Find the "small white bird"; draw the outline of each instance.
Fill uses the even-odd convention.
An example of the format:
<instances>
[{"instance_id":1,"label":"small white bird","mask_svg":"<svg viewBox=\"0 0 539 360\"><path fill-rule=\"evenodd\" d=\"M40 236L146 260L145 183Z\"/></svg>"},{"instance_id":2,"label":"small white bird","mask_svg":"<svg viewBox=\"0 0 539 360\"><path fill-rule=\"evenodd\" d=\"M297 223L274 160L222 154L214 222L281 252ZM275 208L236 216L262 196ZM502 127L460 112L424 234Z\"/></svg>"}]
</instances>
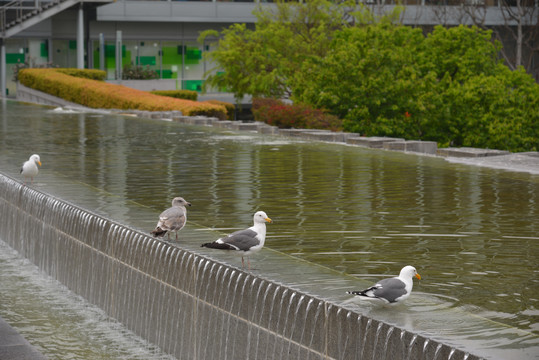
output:
<instances>
[{"instance_id":1,"label":"small white bird","mask_svg":"<svg viewBox=\"0 0 539 360\"><path fill-rule=\"evenodd\" d=\"M258 251L264 246L266 233L266 222L271 223L272 221L264 211L259 211L254 214L253 220L254 224L252 227L242 230L237 231L227 236L210 243L205 243L200 246L217 249L239 251L242 258L242 269L244 266L244 256L246 256L248 260L248 268L250 271L250 263L249 256Z\"/></svg>"},{"instance_id":2,"label":"small white bird","mask_svg":"<svg viewBox=\"0 0 539 360\"><path fill-rule=\"evenodd\" d=\"M170 238L170 232L175 232L176 236L176 240L178 240L178 236L177 234L184 226L186 222L187 216L187 211L185 206L191 206L191 204L181 197L177 197L172 200L172 207L164 211L160 214L158 222L155 229L150 233L156 237L163 237L166 233L169 240Z\"/></svg>"},{"instance_id":3,"label":"small white bird","mask_svg":"<svg viewBox=\"0 0 539 360\"><path fill-rule=\"evenodd\" d=\"M400 276L381 280L371 287L361 291L350 291L346 293L373 299L378 299L388 303L394 303L402 301L408 298L411 293L413 285L413 276L420 280L421 278L414 267L408 265L401 269Z\"/></svg>"},{"instance_id":4,"label":"small white bird","mask_svg":"<svg viewBox=\"0 0 539 360\"><path fill-rule=\"evenodd\" d=\"M31 179L31 183L33 184L33 178L38 175L39 170L38 165L40 166L42 165L40 161L40 156L36 154L32 154L34 155L31 155L28 161L24 162L20 171L24 178L24 184L25 184L28 177L32 178Z\"/></svg>"}]
</instances>

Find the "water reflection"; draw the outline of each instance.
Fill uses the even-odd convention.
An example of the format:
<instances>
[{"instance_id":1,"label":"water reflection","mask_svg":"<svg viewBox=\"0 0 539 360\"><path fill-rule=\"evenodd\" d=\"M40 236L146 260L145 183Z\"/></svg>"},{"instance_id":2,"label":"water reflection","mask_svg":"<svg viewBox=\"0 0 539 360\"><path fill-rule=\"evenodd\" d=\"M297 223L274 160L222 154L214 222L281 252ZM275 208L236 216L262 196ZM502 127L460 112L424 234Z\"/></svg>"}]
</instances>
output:
<instances>
[{"instance_id":1,"label":"water reflection","mask_svg":"<svg viewBox=\"0 0 539 360\"><path fill-rule=\"evenodd\" d=\"M371 281L396 274L403 265L413 264L425 278L413 288L420 294L447 299L459 299L439 306L463 307L488 318L538 334L537 316L539 285L538 270L538 218L539 176L446 163L443 159L320 143L295 141L263 135L231 132L218 129L186 126L176 123L100 114L60 114L38 106L9 102L3 107L0 162L2 170L16 175L20 163L32 153L41 154L44 171L95 187L102 202L96 210L139 227L139 219L133 217L126 203L136 203L154 210L157 215L175 196L183 196L193 204L189 214L190 223L213 228L240 228L250 224L253 212L262 208L275 222L268 232L267 247ZM54 185L41 183L38 176L36 186Z\"/></svg>"}]
</instances>

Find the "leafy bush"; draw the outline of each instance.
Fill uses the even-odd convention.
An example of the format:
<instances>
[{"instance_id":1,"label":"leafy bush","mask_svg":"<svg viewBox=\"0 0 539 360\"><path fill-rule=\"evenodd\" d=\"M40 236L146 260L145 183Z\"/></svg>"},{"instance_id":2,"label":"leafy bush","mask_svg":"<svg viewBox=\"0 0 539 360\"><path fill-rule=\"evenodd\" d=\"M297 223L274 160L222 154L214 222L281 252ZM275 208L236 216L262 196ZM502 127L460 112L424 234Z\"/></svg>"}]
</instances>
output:
<instances>
[{"instance_id":1,"label":"leafy bush","mask_svg":"<svg viewBox=\"0 0 539 360\"><path fill-rule=\"evenodd\" d=\"M149 66L144 67L137 65L124 65L122 72L122 80L140 80L159 79L159 74L155 71L150 69Z\"/></svg>"},{"instance_id":2,"label":"leafy bush","mask_svg":"<svg viewBox=\"0 0 539 360\"><path fill-rule=\"evenodd\" d=\"M278 100L272 99L265 99L255 98L253 101L253 106L252 110L256 121L264 122L282 128L325 129L323 130L339 131L342 129L341 122L338 118L323 111L316 109L304 104L296 104L288 105Z\"/></svg>"},{"instance_id":3,"label":"leafy bush","mask_svg":"<svg viewBox=\"0 0 539 360\"><path fill-rule=\"evenodd\" d=\"M20 83L31 88L56 96L69 101L93 108L114 109L133 109L151 111L168 111L179 110L186 116L203 115L224 119L226 111L223 106L202 102L198 102L155 95L147 92L104 82L70 76L52 69L25 69L20 71L19 76Z\"/></svg>"},{"instance_id":4,"label":"leafy bush","mask_svg":"<svg viewBox=\"0 0 539 360\"><path fill-rule=\"evenodd\" d=\"M150 91L150 93L157 95L163 96L167 96L180 99L185 99L190 100L197 101L198 95L199 94L195 91L189 90L157 90L153 91Z\"/></svg>"},{"instance_id":5,"label":"leafy bush","mask_svg":"<svg viewBox=\"0 0 539 360\"><path fill-rule=\"evenodd\" d=\"M498 46L490 41L491 32L472 27L459 26L448 29L439 26L426 37L417 29L385 23L364 27L354 27L337 32L332 44L333 51L323 59L312 58L304 62L302 70L295 75L293 85L294 100L304 102L318 108L324 108L343 119L343 129L369 136L389 136L436 141L441 146L465 146L518 151L531 151L539 149L539 106L539 85L523 71L510 71L497 57Z\"/></svg>"}]
</instances>

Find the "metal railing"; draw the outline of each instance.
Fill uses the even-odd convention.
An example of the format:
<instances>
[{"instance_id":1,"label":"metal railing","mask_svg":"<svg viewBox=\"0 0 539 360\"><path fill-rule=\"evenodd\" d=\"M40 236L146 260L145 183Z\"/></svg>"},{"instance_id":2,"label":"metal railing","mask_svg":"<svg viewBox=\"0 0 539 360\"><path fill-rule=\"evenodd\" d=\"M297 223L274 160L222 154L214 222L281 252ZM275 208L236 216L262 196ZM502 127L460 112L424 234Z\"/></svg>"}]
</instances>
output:
<instances>
[{"instance_id":1,"label":"metal railing","mask_svg":"<svg viewBox=\"0 0 539 360\"><path fill-rule=\"evenodd\" d=\"M0 8L0 31L3 37L6 30L23 22L56 5L66 0L35 0L31 1L25 0L15 0L4 4Z\"/></svg>"}]
</instances>

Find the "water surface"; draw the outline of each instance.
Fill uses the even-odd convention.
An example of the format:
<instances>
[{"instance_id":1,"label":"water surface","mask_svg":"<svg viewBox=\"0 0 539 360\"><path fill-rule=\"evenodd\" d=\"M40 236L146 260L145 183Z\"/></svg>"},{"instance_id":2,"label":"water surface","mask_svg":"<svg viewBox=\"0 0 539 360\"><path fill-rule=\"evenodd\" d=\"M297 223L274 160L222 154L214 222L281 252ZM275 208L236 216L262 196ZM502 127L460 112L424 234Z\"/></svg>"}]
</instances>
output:
<instances>
[{"instance_id":1,"label":"water surface","mask_svg":"<svg viewBox=\"0 0 539 360\"><path fill-rule=\"evenodd\" d=\"M129 203L145 207L157 214L169 205L174 196L183 196L194 205L189 210L188 221L190 225L229 231L250 225L254 211L263 210L275 221L268 229L266 247L370 282L397 274L404 265L415 265L423 279L414 286L414 302L438 300L437 305L462 311L516 329L533 344L537 345L539 306L539 176L451 163L439 158L317 142L305 142L278 137L115 115L61 113L46 107L9 102L3 106L0 124L0 171L16 176L21 163L33 153L41 154L42 172L96 189L98 205L95 210L139 228L147 228L156 221L141 222L130 209ZM49 191L62 191L38 178L34 186ZM335 289L340 297L345 289Z\"/></svg>"}]
</instances>

